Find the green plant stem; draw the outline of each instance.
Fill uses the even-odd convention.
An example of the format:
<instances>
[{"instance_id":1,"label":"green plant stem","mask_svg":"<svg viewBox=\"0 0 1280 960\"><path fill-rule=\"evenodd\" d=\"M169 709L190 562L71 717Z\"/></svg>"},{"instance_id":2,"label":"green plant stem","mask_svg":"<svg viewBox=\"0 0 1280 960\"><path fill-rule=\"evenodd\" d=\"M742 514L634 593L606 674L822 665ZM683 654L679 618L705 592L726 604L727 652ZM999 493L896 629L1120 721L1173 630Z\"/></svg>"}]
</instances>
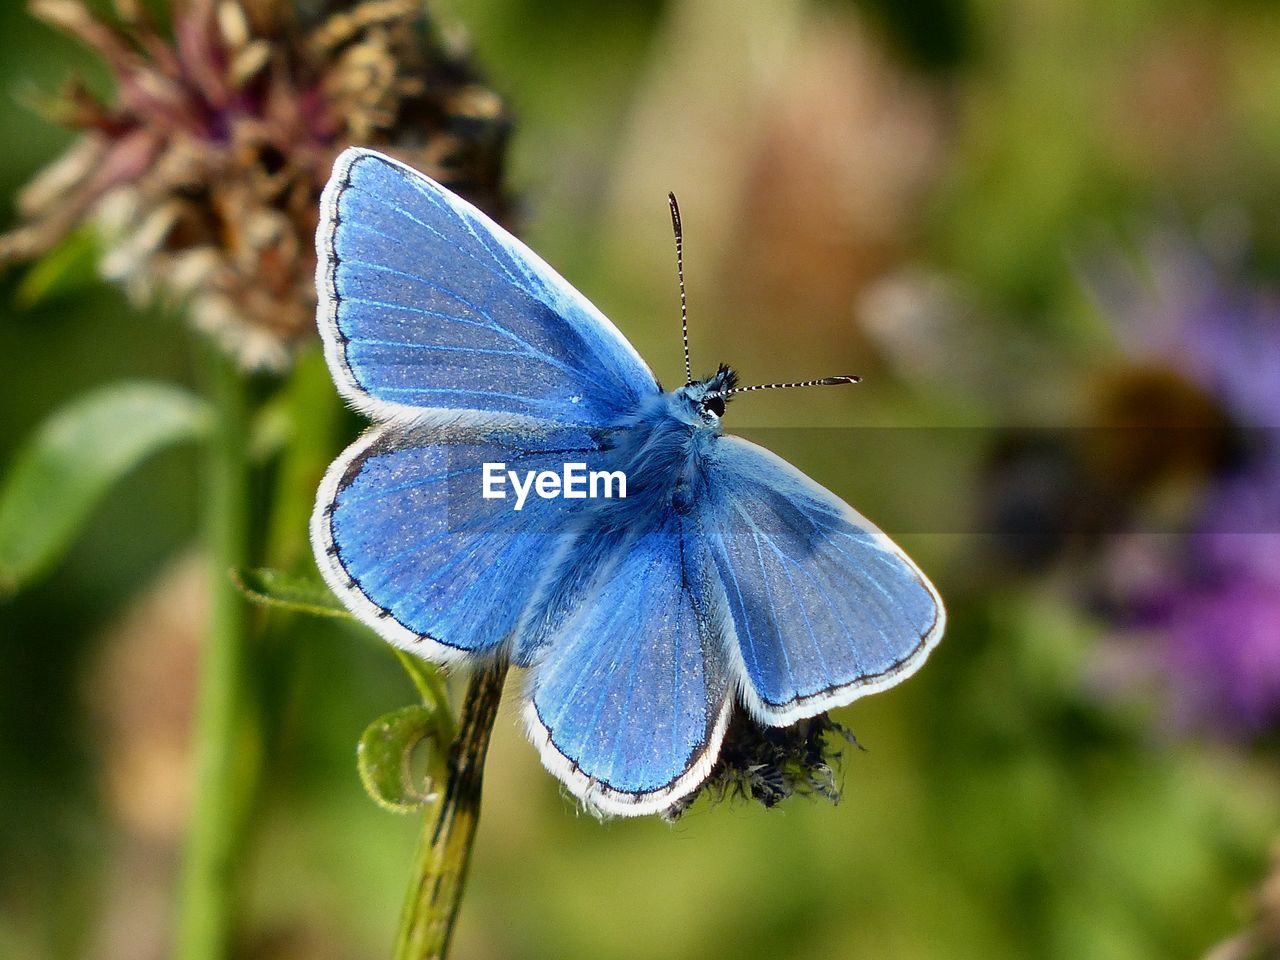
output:
<instances>
[{"instance_id":1,"label":"green plant stem","mask_svg":"<svg viewBox=\"0 0 1280 960\"><path fill-rule=\"evenodd\" d=\"M247 384L233 363L209 344L209 392L216 420L210 441L205 494L206 547L210 560L209 616L200 667L193 732L194 780L181 877L174 956L182 960L223 960L229 953L234 886L243 822L244 803L254 761L243 678L249 619L245 602L229 575L230 571L247 565L249 558L250 518L249 466L246 453L249 415Z\"/></svg>"},{"instance_id":2,"label":"green plant stem","mask_svg":"<svg viewBox=\"0 0 1280 960\"><path fill-rule=\"evenodd\" d=\"M449 750L441 800L425 815L415 856L414 873L402 913L395 955L396 960L443 960L447 955L467 876L479 816L484 763L507 672L505 662L477 670L470 679L462 707L458 733Z\"/></svg>"},{"instance_id":3,"label":"green plant stem","mask_svg":"<svg viewBox=\"0 0 1280 960\"><path fill-rule=\"evenodd\" d=\"M315 570L308 537L310 515L318 486L333 457L333 440L344 415L344 408L334 387L324 358L319 348L298 356L283 392L288 419L288 442L281 453L263 551L265 565L277 569L313 574Z\"/></svg>"}]
</instances>

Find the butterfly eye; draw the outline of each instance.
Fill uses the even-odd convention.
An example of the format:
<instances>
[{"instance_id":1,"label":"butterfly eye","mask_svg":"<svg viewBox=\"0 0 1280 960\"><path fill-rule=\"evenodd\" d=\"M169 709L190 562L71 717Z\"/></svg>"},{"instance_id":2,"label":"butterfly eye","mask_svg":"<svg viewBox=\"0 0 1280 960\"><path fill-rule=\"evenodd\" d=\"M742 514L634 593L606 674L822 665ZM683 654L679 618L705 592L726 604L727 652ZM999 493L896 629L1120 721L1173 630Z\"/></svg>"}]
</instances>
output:
<instances>
[{"instance_id":1,"label":"butterfly eye","mask_svg":"<svg viewBox=\"0 0 1280 960\"><path fill-rule=\"evenodd\" d=\"M717 396L711 396L704 401L704 409L710 411L718 417L723 417L725 413L725 401L723 397Z\"/></svg>"}]
</instances>

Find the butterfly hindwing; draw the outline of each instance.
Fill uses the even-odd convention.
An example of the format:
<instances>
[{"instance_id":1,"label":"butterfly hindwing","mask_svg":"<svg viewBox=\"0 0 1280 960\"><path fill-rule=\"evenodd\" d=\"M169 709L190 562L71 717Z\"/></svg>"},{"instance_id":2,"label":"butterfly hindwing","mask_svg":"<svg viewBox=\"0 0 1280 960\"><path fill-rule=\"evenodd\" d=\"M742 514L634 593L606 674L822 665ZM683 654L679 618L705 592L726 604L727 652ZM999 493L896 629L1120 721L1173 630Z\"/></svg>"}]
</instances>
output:
<instances>
[{"instance_id":1,"label":"butterfly hindwing","mask_svg":"<svg viewBox=\"0 0 1280 960\"><path fill-rule=\"evenodd\" d=\"M608 319L534 253L475 208L412 168L372 151L351 148L338 161L322 201L321 224L317 234L320 325L332 371L343 395L374 419L409 418L424 422L444 412L468 411L473 421L535 420L565 424L602 425L632 410L641 396L659 389L646 365Z\"/></svg>"},{"instance_id":2,"label":"butterfly hindwing","mask_svg":"<svg viewBox=\"0 0 1280 960\"><path fill-rule=\"evenodd\" d=\"M934 587L896 545L846 504L775 454L737 437L721 437L707 463L708 495L704 505L709 550L720 576L736 641L729 649L736 652L745 703L761 721L784 726L891 686L915 672L943 634L944 610Z\"/></svg>"},{"instance_id":3,"label":"butterfly hindwing","mask_svg":"<svg viewBox=\"0 0 1280 960\"><path fill-rule=\"evenodd\" d=\"M557 632L532 670L531 698L525 711L531 737L539 747L545 764L587 804L605 813L633 815L662 811L704 780L719 750L733 697L722 636L723 610L716 607L709 577L711 572L697 536L690 535L678 517L671 516L654 528L625 542L599 570L587 597ZM585 557L593 552L595 543L587 538L580 547ZM564 569L576 566L570 557Z\"/></svg>"},{"instance_id":4,"label":"butterfly hindwing","mask_svg":"<svg viewBox=\"0 0 1280 960\"><path fill-rule=\"evenodd\" d=\"M347 450L331 468L322 485L312 523L313 546L327 582L357 615L393 644L434 660L445 661L497 651L511 638L523 609L546 570L546 556L555 553L569 526L568 501L542 499L531 491L517 511L515 490L503 485L501 499L483 497L484 464L491 463L525 476L528 471L558 471L566 461L592 462L596 443L587 432L573 428L532 435L503 431L466 439L448 438L432 427L375 427Z\"/></svg>"}]
</instances>

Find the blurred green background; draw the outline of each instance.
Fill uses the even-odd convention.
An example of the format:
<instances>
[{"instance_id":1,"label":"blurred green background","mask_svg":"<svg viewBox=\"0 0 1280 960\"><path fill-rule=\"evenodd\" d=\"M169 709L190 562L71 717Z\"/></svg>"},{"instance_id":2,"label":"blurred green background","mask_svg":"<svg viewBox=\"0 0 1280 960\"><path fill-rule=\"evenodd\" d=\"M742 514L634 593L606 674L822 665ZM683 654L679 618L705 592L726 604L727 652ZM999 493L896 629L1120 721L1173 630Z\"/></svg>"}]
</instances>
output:
<instances>
[{"instance_id":1,"label":"blurred green background","mask_svg":"<svg viewBox=\"0 0 1280 960\"><path fill-rule=\"evenodd\" d=\"M758 435L871 517L978 510L983 474L972 444L890 473L861 469L856 453L816 442L808 427L1069 425L1087 422L1094 382L1130 362L1079 265L1170 223L1192 236L1245 236L1251 280L1275 278L1280 244L1280 7L1246 0L931 0L927 3L691 0L605 5L574 0L449 0L439 15L469 31L481 63L518 118L508 181L521 200L521 235L613 318L666 382L680 375L678 311L665 191L681 196L695 370L731 361L749 383L856 371L865 377L857 390L766 395L735 403L729 428ZM512 696L495 729L478 846L455 949L457 958L1039 958L1199 957L1249 922L1280 815L1274 747L1168 729L1148 697L1099 696L1095 673L1113 627L1074 587L1084 565L1018 569L987 536L916 531L899 538L948 598L953 623L931 663L906 685L838 712L868 750L845 755L841 804L795 798L777 809L701 802L678 822L598 822L574 809L523 738ZM204 585L193 551L201 491L195 452L164 452L112 493L56 572L0 606L0 956L143 958L164 957L185 788L185 736ZM252 839L243 956L346 958L388 956L418 824L373 806L354 773L354 742L367 722L413 696L384 645L359 628L291 621L272 688L283 730ZM85 388L131 376L194 382L191 344L161 311L139 314L119 291L90 277L29 306L20 269L0 278L0 465L47 413ZM0 224L13 221L11 197L69 138L23 104L77 67L106 82L81 50L9 2L0 7Z\"/></svg>"}]
</instances>

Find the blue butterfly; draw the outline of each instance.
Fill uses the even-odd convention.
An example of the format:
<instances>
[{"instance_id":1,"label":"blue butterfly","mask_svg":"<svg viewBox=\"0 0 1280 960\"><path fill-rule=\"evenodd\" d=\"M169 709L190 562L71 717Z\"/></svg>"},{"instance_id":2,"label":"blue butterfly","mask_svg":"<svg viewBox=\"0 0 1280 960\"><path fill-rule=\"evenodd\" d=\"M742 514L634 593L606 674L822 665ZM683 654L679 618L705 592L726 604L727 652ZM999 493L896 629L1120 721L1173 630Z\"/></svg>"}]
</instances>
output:
<instances>
[{"instance_id":1,"label":"blue butterfly","mask_svg":"<svg viewBox=\"0 0 1280 960\"><path fill-rule=\"evenodd\" d=\"M319 326L332 375L343 397L376 423L335 461L321 484L312 521L312 543L324 579L358 617L394 645L444 665L502 656L529 671L523 716L544 763L587 807L605 814L638 815L665 811L697 789L713 768L732 710L740 703L761 724L782 727L894 685L918 669L941 637L945 616L937 591L903 551L841 500L769 451L721 431L726 401L743 390L728 367L667 392L615 326L533 252L464 200L410 167L371 151L353 148L340 157L323 196L318 245ZM624 478L626 494L588 496L586 477Z\"/></svg>"}]
</instances>

